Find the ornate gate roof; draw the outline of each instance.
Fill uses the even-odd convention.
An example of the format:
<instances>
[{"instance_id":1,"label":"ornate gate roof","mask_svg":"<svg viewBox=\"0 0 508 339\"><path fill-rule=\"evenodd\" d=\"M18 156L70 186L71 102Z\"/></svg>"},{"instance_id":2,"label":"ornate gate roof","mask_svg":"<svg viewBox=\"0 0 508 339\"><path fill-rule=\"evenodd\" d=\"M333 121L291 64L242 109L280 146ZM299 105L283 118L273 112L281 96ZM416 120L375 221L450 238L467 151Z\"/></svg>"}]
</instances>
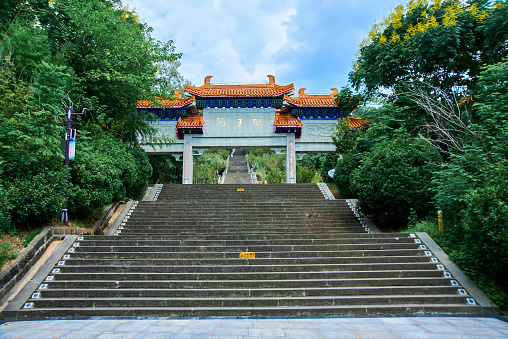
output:
<instances>
[{"instance_id":1,"label":"ornate gate roof","mask_svg":"<svg viewBox=\"0 0 508 339\"><path fill-rule=\"evenodd\" d=\"M224 85L211 84L211 75L205 77L204 85L197 87L186 85L185 88L185 93L188 95L194 95L198 97L271 97L281 97L284 95L294 93L294 85L290 84L285 86L278 85L275 83L275 79L273 75L268 75L269 81L267 84L236 84L232 85L228 84Z\"/></svg>"}]
</instances>

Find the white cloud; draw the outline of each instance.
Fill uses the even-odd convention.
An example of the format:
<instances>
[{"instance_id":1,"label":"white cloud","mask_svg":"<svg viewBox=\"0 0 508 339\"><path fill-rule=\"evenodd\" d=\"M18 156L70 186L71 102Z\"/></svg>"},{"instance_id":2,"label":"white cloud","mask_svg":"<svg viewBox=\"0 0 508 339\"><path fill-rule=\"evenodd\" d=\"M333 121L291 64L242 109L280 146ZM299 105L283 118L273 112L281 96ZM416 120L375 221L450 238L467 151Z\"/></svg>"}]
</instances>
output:
<instances>
[{"instance_id":1,"label":"white cloud","mask_svg":"<svg viewBox=\"0 0 508 339\"><path fill-rule=\"evenodd\" d=\"M338 1L334 0L307 1L297 0L193 0L189 1L165 0L125 0L130 9L135 8L141 19L154 29L153 36L160 40L173 40L177 51L183 54L180 71L184 77L199 86L206 75L213 75L212 83L267 82L266 74L273 74L279 84L295 83L295 87L308 87L308 93L328 93L330 87L340 87L345 85L359 43L376 20L380 21L399 1L395 0L378 1L374 0Z\"/></svg>"}]
</instances>

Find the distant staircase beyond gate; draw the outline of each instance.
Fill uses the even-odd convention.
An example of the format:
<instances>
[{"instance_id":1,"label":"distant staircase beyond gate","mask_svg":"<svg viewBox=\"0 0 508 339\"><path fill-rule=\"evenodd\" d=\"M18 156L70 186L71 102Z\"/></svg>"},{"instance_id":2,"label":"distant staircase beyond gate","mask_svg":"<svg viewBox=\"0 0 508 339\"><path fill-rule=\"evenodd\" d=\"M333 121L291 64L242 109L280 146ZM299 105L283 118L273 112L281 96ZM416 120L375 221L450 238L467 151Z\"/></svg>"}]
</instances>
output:
<instances>
[{"instance_id":1,"label":"distant staircase beyond gate","mask_svg":"<svg viewBox=\"0 0 508 339\"><path fill-rule=\"evenodd\" d=\"M251 174L249 172L247 165L246 156L245 158L246 152L242 149L237 149L232 155L229 162L228 171L225 178L224 183L227 184L251 184L252 182Z\"/></svg>"},{"instance_id":2,"label":"distant staircase beyond gate","mask_svg":"<svg viewBox=\"0 0 508 339\"><path fill-rule=\"evenodd\" d=\"M276 185L165 185L155 193L154 200L135 203L114 236L85 236L66 239L67 247L55 255L44 271L38 272L39 280L27 286L2 314L3 318L86 317L267 317L401 315L466 314L491 314L493 309L480 304L417 234L399 233L370 233L351 209L347 200L326 200L316 184Z\"/></svg>"}]
</instances>

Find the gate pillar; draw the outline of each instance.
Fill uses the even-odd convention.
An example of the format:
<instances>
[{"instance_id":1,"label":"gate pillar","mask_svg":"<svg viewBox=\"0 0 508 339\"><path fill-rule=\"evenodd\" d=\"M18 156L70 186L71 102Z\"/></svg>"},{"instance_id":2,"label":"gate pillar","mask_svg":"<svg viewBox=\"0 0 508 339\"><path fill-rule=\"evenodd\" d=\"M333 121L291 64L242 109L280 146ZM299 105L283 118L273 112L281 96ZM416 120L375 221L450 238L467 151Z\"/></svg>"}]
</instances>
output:
<instances>
[{"instance_id":1,"label":"gate pillar","mask_svg":"<svg viewBox=\"0 0 508 339\"><path fill-rule=\"evenodd\" d=\"M193 156L192 135L190 134L184 134L184 140L183 163L183 167L182 184L193 184Z\"/></svg>"},{"instance_id":2,"label":"gate pillar","mask_svg":"<svg viewBox=\"0 0 508 339\"><path fill-rule=\"evenodd\" d=\"M296 163L295 140L295 134L289 133L287 135L286 158L286 183L292 184L296 184Z\"/></svg>"}]
</instances>

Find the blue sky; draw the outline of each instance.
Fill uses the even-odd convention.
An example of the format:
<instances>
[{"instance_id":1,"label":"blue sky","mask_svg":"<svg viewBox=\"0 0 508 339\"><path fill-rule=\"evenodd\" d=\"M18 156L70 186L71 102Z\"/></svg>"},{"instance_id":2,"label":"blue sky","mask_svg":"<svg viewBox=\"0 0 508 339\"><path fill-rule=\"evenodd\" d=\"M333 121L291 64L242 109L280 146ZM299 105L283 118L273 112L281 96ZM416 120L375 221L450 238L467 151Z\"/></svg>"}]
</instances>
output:
<instances>
[{"instance_id":1,"label":"blue sky","mask_svg":"<svg viewBox=\"0 0 508 339\"><path fill-rule=\"evenodd\" d=\"M152 36L163 41L173 40L176 51L183 54L179 72L196 86L202 85L205 75L213 75L212 83L219 84L248 83L267 83L267 74L273 74L277 84L284 85L294 83L296 91L303 86L308 94L331 94L331 87L339 88L347 84L348 75L356 58L358 46L375 22L379 22L399 4L406 4L398 0L192 0L123 0L124 5L135 11L143 21L154 29Z\"/></svg>"}]
</instances>

